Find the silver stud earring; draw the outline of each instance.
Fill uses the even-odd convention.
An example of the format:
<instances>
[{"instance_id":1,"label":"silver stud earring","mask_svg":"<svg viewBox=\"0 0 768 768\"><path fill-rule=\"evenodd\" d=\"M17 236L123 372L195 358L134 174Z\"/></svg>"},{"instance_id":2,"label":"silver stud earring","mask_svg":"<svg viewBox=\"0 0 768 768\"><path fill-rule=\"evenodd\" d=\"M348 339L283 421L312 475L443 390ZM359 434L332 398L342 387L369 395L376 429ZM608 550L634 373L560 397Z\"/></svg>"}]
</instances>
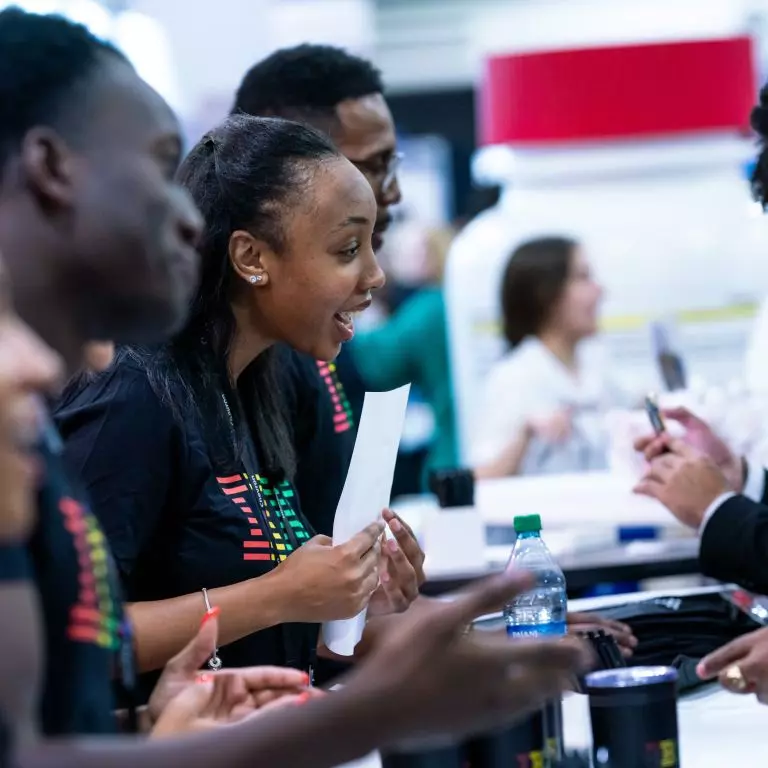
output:
<instances>
[{"instance_id":1,"label":"silver stud earring","mask_svg":"<svg viewBox=\"0 0 768 768\"><path fill-rule=\"evenodd\" d=\"M249 283L254 284L258 283L262 280L262 276L260 275L251 275L249 278Z\"/></svg>"}]
</instances>

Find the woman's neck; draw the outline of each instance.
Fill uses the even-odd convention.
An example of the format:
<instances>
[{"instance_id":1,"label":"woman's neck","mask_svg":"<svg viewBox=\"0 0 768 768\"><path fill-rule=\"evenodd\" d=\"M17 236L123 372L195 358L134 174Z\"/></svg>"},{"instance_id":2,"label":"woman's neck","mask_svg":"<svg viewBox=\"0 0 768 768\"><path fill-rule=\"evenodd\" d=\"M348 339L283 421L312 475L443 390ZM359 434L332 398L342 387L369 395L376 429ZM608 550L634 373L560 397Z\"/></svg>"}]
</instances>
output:
<instances>
[{"instance_id":1,"label":"woman's neck","mask_svg":"<svg viewBox=\"0 0 768 768\"><path fill-rule=\"evenodd\" d=\"M544 346L570 371L574 374L578 372L578 368L576 360L576 343L570 339L566 338L563 334L552 331L544 331L539 335L539 339Z\"/></svg>"},{"instance_id":2,"label":"woman's neck","mask_svg":"<svg viewBox=\"0 0 768 768\"><path fill-rule=\"evenodd\" d=\"M274 342L265 335L256 330L247 308L232 305L232 309L235 319L236 328L234 337L230 346L227 363L230 380L234 384L246 368L263 352Z\"/></svg>"}]
</instances>

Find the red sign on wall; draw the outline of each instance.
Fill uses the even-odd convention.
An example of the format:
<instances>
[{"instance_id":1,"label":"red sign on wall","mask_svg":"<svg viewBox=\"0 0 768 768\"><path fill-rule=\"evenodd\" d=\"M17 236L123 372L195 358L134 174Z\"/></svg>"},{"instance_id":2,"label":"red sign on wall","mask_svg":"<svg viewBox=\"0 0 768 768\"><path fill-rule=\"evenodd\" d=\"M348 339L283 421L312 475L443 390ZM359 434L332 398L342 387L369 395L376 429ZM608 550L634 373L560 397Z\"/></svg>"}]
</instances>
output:
<instances>
[{"instance_id":1,"label":"red sign on wall","mask_svg":"<svg viewBox=\"0 0 768 768\"><path fill-rule=\"evenodd\" d=\"M751 38L740 38L648 44L515 54L493 57L487 61L480 95L479 132L483 144L515 144L524 145L670 135L722 130L747 131L749 115L757 96L756 75Z\"/></svg>"}]
</instances>

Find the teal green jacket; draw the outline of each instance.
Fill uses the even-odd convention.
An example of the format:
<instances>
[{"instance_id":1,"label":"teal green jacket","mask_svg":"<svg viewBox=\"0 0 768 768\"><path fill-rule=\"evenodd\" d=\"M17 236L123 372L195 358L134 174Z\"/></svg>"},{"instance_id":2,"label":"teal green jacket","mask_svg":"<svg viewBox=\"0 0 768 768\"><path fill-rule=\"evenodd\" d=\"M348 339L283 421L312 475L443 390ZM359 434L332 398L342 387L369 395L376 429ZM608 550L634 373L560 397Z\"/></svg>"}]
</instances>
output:
<instances>
[{"instance_id":1,"label":"teal green jacket","mask_svg":"<svg viewBox=\"0 0 768 768\"><path fill-rule=\"evenodd\" d=\"M436 432L428 453L426 470L455 467L457 460L456 434L450 372L445 308L442 290L438 287L422 289L403 303L387 322L372 330L357 334L351 344L352 357L368 389L378 391L393 389L409 383L417 388L434 413Z\"/></svg>"}]
</instances>

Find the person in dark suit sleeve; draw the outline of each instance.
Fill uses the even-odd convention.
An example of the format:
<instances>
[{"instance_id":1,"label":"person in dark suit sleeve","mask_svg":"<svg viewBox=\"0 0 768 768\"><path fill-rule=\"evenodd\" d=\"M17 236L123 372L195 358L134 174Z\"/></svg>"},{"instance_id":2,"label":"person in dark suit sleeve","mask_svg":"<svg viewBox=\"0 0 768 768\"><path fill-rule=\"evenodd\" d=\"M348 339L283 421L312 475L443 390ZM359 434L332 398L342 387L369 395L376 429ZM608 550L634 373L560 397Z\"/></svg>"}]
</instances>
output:
<instances>
[{"instance_id":1,"label":"person in dark suit sleeve","mask_svg":"<svg viewBox=\"0 0 768 768\"><path fill-rule=\"evenodd\" d=\"M743 457L735 455L705 422L683 407L662 411L665 418L677 421L685 428L685 435L678 440L667 435L642 437L635 444L649 463L648 471L636 487L636 492L655 498L665 505L680 522L698 531L700 536L699 556L702 573L722 581L737 583L749 590L768 594L768 475L765 469Z\"/></svg>"},{"instance_id":2,"label":"person in dark suit sleeve","mask_svg":"<svg viewBox=\"0 0 768 768\"><path fill-rule=\"evenodd\" d=\"M664 412L665 416L682 424L686 431L683 439L674 439L665 433L660 436L651 435L637 440L635 447L644 454L650 466L635 491L661 501L683 524L698 530L701 538L700 561L702 573L723 581L735 582L750 590L768 594L768 472L757 463L736 455L714 433L707 424L685 409L673 409ZM768 204L768 84L761 89L759 104L753 109L750 122L761 141L761 150L750 181L754 197L765 209Z\"/></svg>"}]
</instances>

